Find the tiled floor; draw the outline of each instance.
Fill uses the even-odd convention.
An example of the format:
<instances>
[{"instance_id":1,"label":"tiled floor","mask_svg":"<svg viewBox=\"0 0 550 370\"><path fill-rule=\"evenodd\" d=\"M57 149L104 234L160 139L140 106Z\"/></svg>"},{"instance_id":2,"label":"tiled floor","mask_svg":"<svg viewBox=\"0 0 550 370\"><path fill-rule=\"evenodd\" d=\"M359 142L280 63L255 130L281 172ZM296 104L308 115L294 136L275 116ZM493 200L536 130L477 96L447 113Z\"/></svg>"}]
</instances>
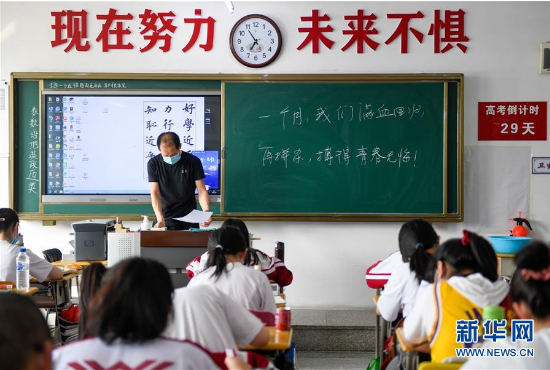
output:
<instances>
[{"instance_id":1,"label":"tiled floor","mask_svg":"<svg viewBox=\"0 0 550 370\"><path fill-rule=\"evenodd\" d=\"M364 352L302 352L298 351L296 357L296 365L297 370L308 370L312 369L327 370L364 370L367 368L370 358L374 356L374 353Z\"/></svg>"}]
</instances>

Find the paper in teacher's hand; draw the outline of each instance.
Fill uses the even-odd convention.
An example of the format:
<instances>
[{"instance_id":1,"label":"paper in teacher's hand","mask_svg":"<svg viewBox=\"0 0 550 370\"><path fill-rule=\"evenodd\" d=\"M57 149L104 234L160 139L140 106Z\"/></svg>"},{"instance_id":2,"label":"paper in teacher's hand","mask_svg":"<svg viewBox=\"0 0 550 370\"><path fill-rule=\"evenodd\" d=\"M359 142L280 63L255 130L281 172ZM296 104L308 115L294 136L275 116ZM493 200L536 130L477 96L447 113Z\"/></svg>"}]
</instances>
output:
<instances>
[{"instance_id":1,"label":"paper in teacher's hand","mask_svg":"<svg viewBox=\"0 0 550 370\"><path fill-rule=\"evenodd\" d=\"M186 222L191 223L203 223L209 219L210 219L213 212L206 212L195 210L194 210L184 217L174 218L174 220Z\"/></svg>"}]
</instances>

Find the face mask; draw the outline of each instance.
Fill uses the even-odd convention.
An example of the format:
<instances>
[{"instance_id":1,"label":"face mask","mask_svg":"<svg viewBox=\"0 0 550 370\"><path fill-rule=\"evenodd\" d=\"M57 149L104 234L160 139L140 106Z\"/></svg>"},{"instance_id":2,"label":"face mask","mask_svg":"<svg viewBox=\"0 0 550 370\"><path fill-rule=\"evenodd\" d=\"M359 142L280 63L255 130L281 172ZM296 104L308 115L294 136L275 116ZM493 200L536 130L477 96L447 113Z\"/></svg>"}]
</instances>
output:
<instances>
[{"instance_id":1,"label":"face mask","mask_svg":"<svg viewBox=\"0 0 550 370\"><path fill-rule=\"evenodd\" d=\"M22 235L18 232L15 237L12 241L11 244L15 245L20 240L19 236Z\"/></svg>"},{"instance_id":2,"label":"face mask","mask_svg":"<svg viewBox=\"0 0 550 370\"><path fill-rule=\"evenodd\" d=\"M163 160L167 163L171 165L175 164L176 163L181 159L181 155L179 154L176 155L172 157L167 157L163 156Z\"/></svg>"}]
</instances>

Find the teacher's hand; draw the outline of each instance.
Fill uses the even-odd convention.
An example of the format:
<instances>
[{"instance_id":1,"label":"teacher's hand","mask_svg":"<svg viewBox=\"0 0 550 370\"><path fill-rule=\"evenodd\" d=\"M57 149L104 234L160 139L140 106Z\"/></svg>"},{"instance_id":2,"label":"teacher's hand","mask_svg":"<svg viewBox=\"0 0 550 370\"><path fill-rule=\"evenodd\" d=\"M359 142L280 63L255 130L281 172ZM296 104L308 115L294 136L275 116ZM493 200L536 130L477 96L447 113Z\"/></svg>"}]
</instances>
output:
<instances>
[{"instance_id":1,"label":"teacher's hand","mask_svg":"<svg viewBox=\"0 0 550 370\"><path fill-rule=\"evenodd\" d=\"M160 220L153 226L156 228L161 228L165 227L165 220Z\"/></svg>"},{"instance_id":2,"label":"teacher's hand","mask_svg":"<svg viewBox=\"0 0 550 370\"><path fill-rule=\"evenodd\" d=\"M212 218L209 218L208 220L203 223L199 224L203 227L207 227L211 224L212 220Z\"/></svg>"}]
</instances>

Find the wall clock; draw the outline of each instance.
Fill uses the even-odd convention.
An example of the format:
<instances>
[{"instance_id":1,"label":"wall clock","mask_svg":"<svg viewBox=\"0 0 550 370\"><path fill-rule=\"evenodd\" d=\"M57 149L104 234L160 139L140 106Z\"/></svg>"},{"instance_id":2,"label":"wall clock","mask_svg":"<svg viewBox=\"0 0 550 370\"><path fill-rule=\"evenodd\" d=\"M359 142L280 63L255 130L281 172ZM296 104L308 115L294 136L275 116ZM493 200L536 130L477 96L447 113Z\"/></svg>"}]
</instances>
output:
<instances>
[{"instance_id":1,"label":"wall clock","mask_svg":"<svg viewBox=\"0 0 550 370\"><path fill-rule=\"evenodd\" d=\"M234 25L230 34L230 47L233 54L238 61L246 66L256 68L265 66L273 62L277 57L280 51L282 44L282 39L280 31L276 23L266 16L255 14L243 17Z\"/></svg>"}]
</instances>

